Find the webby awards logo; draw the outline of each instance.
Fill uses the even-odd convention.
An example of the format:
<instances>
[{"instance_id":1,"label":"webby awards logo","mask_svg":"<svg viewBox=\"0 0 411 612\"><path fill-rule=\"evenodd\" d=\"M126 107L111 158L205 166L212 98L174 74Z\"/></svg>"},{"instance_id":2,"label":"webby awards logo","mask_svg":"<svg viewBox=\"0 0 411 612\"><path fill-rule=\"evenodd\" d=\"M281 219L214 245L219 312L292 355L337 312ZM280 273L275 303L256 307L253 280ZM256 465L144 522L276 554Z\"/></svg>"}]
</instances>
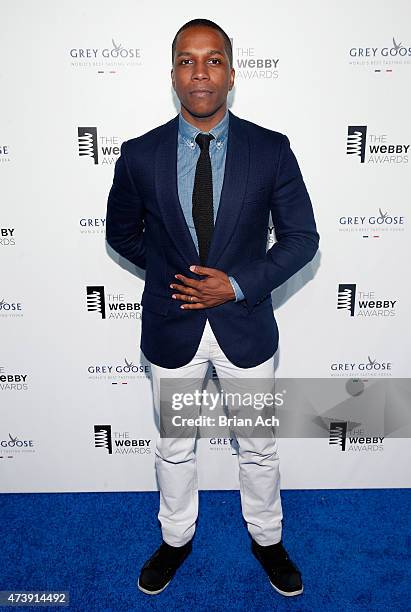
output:
<instances>
[{"instance_id":1,"label":"webby awards logo","mask_svg":"<svg viewBox=\"0 0 411 612\"><path fill-rule=\"evenodd\" d=\"M245 46L240 46L234 43L234 39L230 38L233 50L233 63L236 73L236 78L247 80L275 80L279 78L279 68L280 58L274 53L268 54L255 47Z\"/></svg>"},{"instance_id":2,"label":"webby awards logo","mask_svg":"<svg viewBox=\"0 0 411 612\"><path fill-rule=\"evenodd\" d=\"M372 317L392 317L397 314L398 306L398 299L394 299L390 296L382 296L372 291L358 290L357 284L339 283L337 293L337 310L342 311L346 316L367 318Z\"/></svg>"},{"instance_id":3,"label":"webby awards logo","mask_svg":"<svg viewBox=\"0 0 411 612\"><path fill-rule=\"evenodd\" d=\"M353 160L362 164L377 165L408 164L409 160L410 144L403 141L398 142L385 133L368 133L368 126L364 125L349 125L347 131L346 152Z\"/></svg>"},{"instance_id":4,"label":"webby awards logo","mask_svg":"<svg viewBox=\"0 0 411 612\"><path fill-rule=\"evenodd\" d=\"M126 295L117 291L106 291L104 286L86 286L86 299L87 311L93 315L97 319L121 320L128 319L141 319L142 307L141 302L135 301L128 299Z\"/></svg>"},{"instance_id":5,"label":"webby awards logo","mask_svg":"<svg viewBox=\"0 0 411 612\"><path fill-rule=\"evenodd\" d=\"M77 131L78 157L91 165L114 165L120 155L121 141L120 137L113 135L106 135L100 134L95 126L88 127L80 126Z\"/></svg>"}]
</instances>

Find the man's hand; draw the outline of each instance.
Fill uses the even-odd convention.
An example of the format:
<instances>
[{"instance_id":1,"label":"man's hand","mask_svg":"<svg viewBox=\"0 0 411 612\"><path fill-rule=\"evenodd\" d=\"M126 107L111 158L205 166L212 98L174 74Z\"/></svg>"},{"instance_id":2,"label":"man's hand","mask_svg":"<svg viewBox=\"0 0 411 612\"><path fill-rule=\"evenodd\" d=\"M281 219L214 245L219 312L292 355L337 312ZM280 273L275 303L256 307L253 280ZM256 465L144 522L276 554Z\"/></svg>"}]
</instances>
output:
<instances>
[{"instance_id":1,"label":"man's hand","mask_svg":"<svg viewBox=\"0 0 411 612\"><path fill-rule=\"evenodd\" d=\"M231 300L235 300L235 294L227 274L217 269L200 266L190 266L190 270L200 275L204 275L206 278L199 280L192 279L180 274L174 275L183 285L172 283L170 287L179 292L173 294L172 298L186 302L189 302L179 306L183 309L197 309L213 307Z\"/></svg>"}]
</instances>

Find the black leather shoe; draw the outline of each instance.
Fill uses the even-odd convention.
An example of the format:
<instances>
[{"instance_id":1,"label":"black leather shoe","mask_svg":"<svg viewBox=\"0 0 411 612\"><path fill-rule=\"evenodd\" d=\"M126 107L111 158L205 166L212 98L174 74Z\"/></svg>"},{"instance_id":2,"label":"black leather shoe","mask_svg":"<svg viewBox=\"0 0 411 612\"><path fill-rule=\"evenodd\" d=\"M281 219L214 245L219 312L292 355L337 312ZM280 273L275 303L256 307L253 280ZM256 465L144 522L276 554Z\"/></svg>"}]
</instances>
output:
<instances>
[{"instance_id":1,"label":"black leather shoe","mask_svg":"<svg viewBox=\"0 0 411 612\"><path fill-rule=\"evenodd\" d=\"M153 555L149 558L143 566L138 581L138 588L143 592L147 594L157 594L163 591L168 585L179 567L190 553L192 549L192 542L191 540L181 547L175 547L163 542Z\"/></svg>"},{"instance_id":2,"label":"black leather shoe","mask_svg":"<svg viewBox=\"0 0 411 612\"><path fill-rule=\"evenodd\" d=\"M255 556L260 562L265 570L274 589L281 594L287 596L294 596L303 593L303 586L300 572L296 566L289 557L281 542L273 545L265 546L261 546L252 539L252 551Z\"/></svg>"}]
</instances>

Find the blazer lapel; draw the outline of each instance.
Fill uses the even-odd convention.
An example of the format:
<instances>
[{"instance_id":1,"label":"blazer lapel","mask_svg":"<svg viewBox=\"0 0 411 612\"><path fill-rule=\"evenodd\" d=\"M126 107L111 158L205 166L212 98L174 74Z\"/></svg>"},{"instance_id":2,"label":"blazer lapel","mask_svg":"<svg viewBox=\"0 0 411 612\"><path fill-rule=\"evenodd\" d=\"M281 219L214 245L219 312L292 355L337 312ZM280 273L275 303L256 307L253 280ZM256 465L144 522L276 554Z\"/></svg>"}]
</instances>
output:
<instances>
[{"instance_id":1,"label":"blazer lapel","mask_svg":"<svg viewBox=\"0 0 411 612\"><path fill-rule=\"evenodd\" d=\"M161 132L161 140L156 151L155 168L155 183L158 201L166 228L176 248L188 265L200 265L200 260L184 216L178 196L177 171L178 120L178 115L163 127L165 132Z\"/></svg>"},{"instance_id":2,"label":"blazer lapel","mask_svg":"<svg viewBox=\"0 0 411 612\"><path fill-rule=\"evenodd\" d=\"M217 267L218 262L229 243L241 211L248 178L249 164L249 144L246 131L241 125L241 120L229 111L230 116L228 137L224 177L219 206L209 253L207 261L207 267Z\"/></svg>"}]
</instances>

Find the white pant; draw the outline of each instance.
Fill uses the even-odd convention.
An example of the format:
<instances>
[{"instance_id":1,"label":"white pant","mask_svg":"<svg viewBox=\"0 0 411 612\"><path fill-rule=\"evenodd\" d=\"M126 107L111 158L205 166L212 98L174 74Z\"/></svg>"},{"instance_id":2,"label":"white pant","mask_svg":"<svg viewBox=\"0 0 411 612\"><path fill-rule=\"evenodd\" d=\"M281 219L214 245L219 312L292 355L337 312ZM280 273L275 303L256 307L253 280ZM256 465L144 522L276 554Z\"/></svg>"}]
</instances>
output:
<instances>
[{"instance_id":1,"label":"white pant","mask_svg":"<svg viewBox=\"0 0 411 612\"><path fill-rule=\"evenodd\" d=\"M249 532L254 540L261 545L270 545L281 541L282 523L282 511L280 493L280 482L279 461L276 438L273 433L272 437L262 438L238 438L239 450L239 477L242 512ZM158 437L155 454L155 464L160 493L160 507L158 517L161 525L163 540L173 546L182 546L193 537L198 513L198 490L195 448L195 438L164 438ZM171 378L188 379L181 392L189 392L192 378L198 386L198 379L204 380L211 360L219 378L232 379L240 385L243 378L274 379L274 357L252 368L240 368L232 364L223 353L207 320L203 335L196 354L190 362L182 367L170 369L151 364L154 406L158 416L160 408L160 378Z\"/></svg>"}]
</instances>

